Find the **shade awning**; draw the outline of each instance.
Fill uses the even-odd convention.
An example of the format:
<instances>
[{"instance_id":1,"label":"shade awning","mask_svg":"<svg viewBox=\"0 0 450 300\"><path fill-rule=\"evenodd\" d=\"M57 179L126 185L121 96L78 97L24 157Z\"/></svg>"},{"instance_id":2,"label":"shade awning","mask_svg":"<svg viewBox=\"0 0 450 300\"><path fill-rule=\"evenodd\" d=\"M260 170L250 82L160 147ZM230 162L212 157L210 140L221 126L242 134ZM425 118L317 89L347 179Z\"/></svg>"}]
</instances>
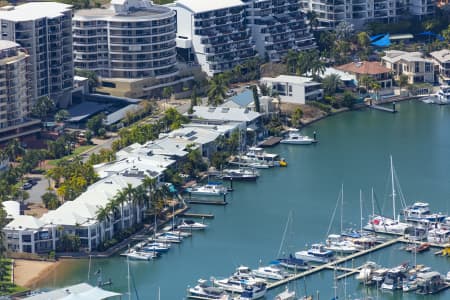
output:
<instances>
[{"instance_id":1,"label":"shade awning","mask_svg":"<svg viewBox=\"0 0 450 300\"><path fill-rule=\"evenodd\" d=\"M101 300L117 296L121 296L121 294L119 293L108 291L102 289L97 287L93 287L93 288L81 293L73 293L65 297L60 299L61 300Z\"/></svg>"}]
</instances>

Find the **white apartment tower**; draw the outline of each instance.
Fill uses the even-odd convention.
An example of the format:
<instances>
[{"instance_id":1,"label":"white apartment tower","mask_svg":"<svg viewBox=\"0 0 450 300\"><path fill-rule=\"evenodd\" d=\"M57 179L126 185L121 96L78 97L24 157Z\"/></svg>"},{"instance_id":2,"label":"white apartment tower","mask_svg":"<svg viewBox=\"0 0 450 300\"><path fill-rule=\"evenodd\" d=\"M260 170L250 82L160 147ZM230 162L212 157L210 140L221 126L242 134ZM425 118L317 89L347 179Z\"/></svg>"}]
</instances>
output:
<instances>
[{"instance_id":1,"label":"white apartment tower","mask_svg":"<svg viewBox=\"0 0 450 300\"><path fill-rule=\"evenodd\" d=\"M38 132L40 131L39 121L28 119L29 110L31 105L30 82L29 77L27 73L29 64L29 56L23 48L22 50L17 43L9 41L0 41L0 143L6 142L10 139Z\"/></svg>"},{"instance_id":2,"label":"white apartment tower","mask_svg":"<svg viewBox=\"0 0 450 300\"><path fill-rule=\"evenodd\" d=\"M315 48L314 38L307 24L305 15L300 9L300 4L298 0L243 0L247 5L247 18L258 53L263 58L267 58L271 61L280 61L288 50L307 50Z\"/></svg>"},{"instance_id":3,"label":"white apartment tower","mask_svg":"<svg viewBox=\"0 0 450 300\"><path fill-rule=\"evenodd\" d=\"M145 0L112 0L111 5L108 9L92 9L76 11L73 19L75 66L77 68L95 71L101 79L102 86L99 90L120 96L135 97L142 97L150 95L152 90L173 84L178 74L176 55L176 25L175 12L166 7L155 5Z\"/></svg>"},{"instance_id":4,"label":"white apartment tower","mask_svg":"<svg viewBox=\"0 0 450 300\"><path fill-rule=\"evenodd\" d=\"M64 107L70 104L74 73L73 66L72 41L72 6L60 3L52 2L33 2L15 6L8 6L0 8L0 20L1 40L7 40L14 41L22 46L26 50L30 57L31 96L34 100L44 96L48 96L55 101L57 105Z\"/></svg>"},{"instance_id":5,"label":"white apartment tower","mask_svg":"<svg viewBox=\"0 0 450 300\"><path fill-rule=\"evenodd\" d=\"M255 48L251 35L251 30L246 23L246 4L239 0L178 0L169 6L177 12L177 47L186 51L190 57L190 55L194 56L196 61L209 76L229 70L235 66L242 63L250 58L254 57L256 53Z\"/></svg>"}]
</instances>

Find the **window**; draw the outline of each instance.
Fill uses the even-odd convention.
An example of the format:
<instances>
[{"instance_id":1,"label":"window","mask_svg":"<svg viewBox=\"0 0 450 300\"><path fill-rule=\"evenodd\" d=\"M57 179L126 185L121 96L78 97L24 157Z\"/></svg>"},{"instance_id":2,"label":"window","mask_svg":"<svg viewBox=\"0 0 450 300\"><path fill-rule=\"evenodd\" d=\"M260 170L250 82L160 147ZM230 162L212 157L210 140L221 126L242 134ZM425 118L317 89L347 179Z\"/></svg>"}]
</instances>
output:
<instances>
[{"instance_id":1,"label":"window","mask_svg":"<svg viewBox=\"0 0 450 300\"><path fill-rule=\"evenodd\" d=\"M431 72L432 71L431 68L431 63L425 63L425 72Z\"/></svg>"}]
</instances>

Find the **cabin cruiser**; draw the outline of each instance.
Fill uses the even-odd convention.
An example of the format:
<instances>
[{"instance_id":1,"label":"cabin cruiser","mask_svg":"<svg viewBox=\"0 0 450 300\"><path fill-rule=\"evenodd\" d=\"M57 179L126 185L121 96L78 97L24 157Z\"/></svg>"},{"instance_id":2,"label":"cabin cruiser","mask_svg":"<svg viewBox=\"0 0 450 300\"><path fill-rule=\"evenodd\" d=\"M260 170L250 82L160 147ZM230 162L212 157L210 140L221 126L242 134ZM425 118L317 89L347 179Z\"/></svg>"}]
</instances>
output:
<instances>
[{"instance_id":1,"label":"cabin cruiser","mask_svg":"<svg viewBox=\"0 0 450 300\"><path fill-rule=\"evenodd\" d=\"M356 245L352 242L348 240L346 240L340 235L334 234L330 234L327 239L326 242L325 249L333 251L339 253L352 253L356 252L361 249L361 248Z\"/></svg>"},{"instance_id":2,"label":"cabin cruiser","mask_svg":"<svg viewBox=\"0 0 450 300\"><path fill-rule=\"evenodd\" d=\"M310 268L309 264L305 261L303 259L299 259L290 254L288 257L284 258L280 258L276 259L276 262L281 266L287 269L298 270L305 270Z\"/></svg>"},{"instance_id":3,"label":"cabin cruiser","mask_svg":"<svg viewBox=\"0 0 450 300\"><path fill-rule=\"evenodd\" d=\"M252 271L252 274L257 277L275 280L281 280L288 277L289 275L288 273L279 268L275 266L272 265L270 266L259 267L258 269Z\"/></svg>"},{"instance_id":4,"label":"cabin cruiser","mask_svg":"<svg viewBox=\"0 0 450 300\"><path fill-rule=\"evenodd\" d=\"M130 250L122 254L130 259L137 260L146 260L146 261L154 259L158 257L159 256L157 252L145 252L133 250Z\"/></svg>"},{"instance_id":5,"label":"cabin cruiser","mask_svg":"<svg viewBox=\"0 0 450 300\"><path fill-rule=\"evenodd\" d=\"M387 272L385 277L381 286L381 289L390 290L395 290L402 289L403 285L403 282L406 281L406 277L407 279L406 273L408 269L407 265L401 265L399 266L391 269Z\"/></svg>"},{"instance_id":6,"label":"cabin cruiser","mask_svg":"<svg viewBox=\"0 0 450 300\"><path fill-rule=\"evenodd\" d=\"M307 145L309 145L316 142L316 140L315 139L308 136L301 135L298 129L290 129L287 137L281 140L280 143L287 144Z\"/></svg>"},{"instance_id":7,"label":"cabin cruiser","mask_svg":"<svg viewBox=\"0 0 450 300\"><path fill-rule=\"evenodd\" d=\"M442 228L438 227L428 231L427 240L427 241L431 243L442 244L446 244L450 242L450 230L446 228Z\"/></svg>"},{"instance_id":8,"label":"cabin cruiser","mask_svg":"<svg viewBox=\"0 0 450 300\"><path fill-rule=\"evenodd\" d=\"M267 287L265 283L259 283L257 284L249 285L245 286L243 291L240 296L239 296L234 300L252 300L261 298L265 296L267 289Z\"/></svg>"},{"instance_id":9,"label":"cabin cruiser","mask_svg":"<svg viewBox=\"0 0 450 300\"><path fill-rule=\"evenodd\" d=\"M442 104L442 105L446 104L450 104L450 86L446 85L441 85L436 97L435 102L437 104Z\"/></svg>"},{"instance_id":10,"label":"cabin cruiser","mask_svg":"<svg viewBox=\"0 0 450 300\"><path fill-rule=\"evenodd\" d=\"M429 203L423 202L415 202L414 204L408 207L403 210L404 217L406 221L410 221L414 222L418 221L425 220L432 222L443 222L446 217L446 215L438 213L431 213L430 209L429 208Z\"/></svg>"},{"instance_id":11,"label":"cabin cruiser","mask_svg":"<svg viewBox=\"0 0 450 300\"><path fill-rule=\"evenodd\" d=\"M208 225L201 223L195 222L191 220L183 220L177 227L177 229L182 230L203 230L207 228L208 226Z\"/></svg>"},{"instance_id":12,"label":"cabin cruiser","mask_svg":"<svg viewBox=\"0 0 450 300\"><path fill-rule=\"evenodd\" d=\"M257 278L250 274L247 276L239 276L235 274L227 278L223 279L212 279L213 284L229 292L235 293L239 293L239 294L243 293L246 288L250 286L254 286L258 287L258 290L264 286L264 291L263 296L265 294L266 282L263 280Z\"/></svg>"},{"instance_id":13,"label":"cabin cruiser","mask_svg":"<svg viewBox=\"0 0 450 300\"><path fill-rule=\"evenodd\" d=\"M283 167L287 166L287 162L282 158L281 157L280 159L278 154L269 153L265 152L263 148L257 147L250 147L246 153L245 152L245 157L249 158L248 159L261 162L261 161L269 164L269 166L278 166Z\"/></svg>"},{"instance_id":14,"label":"cabin cruiser","mask_svg":"<svg viewBox=\"0 0 450 300\"><path fill-rule=\"evenodd\" d=\"M208 196L218 196L227 194L228 190L227 188L222 185L218 184L204 184L206 185L197 186L189 188L186 190L189 194L193 195Z\"/></svg>"},{"instance_id":15,"label":"cabin cruiser","mask_svg":"<svg viewBox=\"0 0 450 300\"><path fill-rule=\"evenodd\" d=\"M374 262L369 261L361 268L360 272L356 275L356 279L361 283L365 285L369 285L373 283L373 277L375 273L376 270L380 267Z\"/></svg>"},{"instance_id":16,"label":"cabin cruiser","mask_svg":"<svg viewBox=\"0 0 450 300\"><path fill-rule=\"evenodd\" d=\"M388 268L380 268L373 271L371 282L367 284L375 284L375 286L380 287L383 282L385 277L389 270Z\"/></svg>"},{"instance_id":17,"label":"cabin cruiser","mask_svg":"<svg viewBox=\"0 0 450 300\"><path fill-rule=\"evenodd\" d=\"M224 180L229 180L248 181L255 181L259 176L259 174L256 170L252 168L252 169L241 168L239 169L224 169L222 172L222 176L220 177Z\"/></svg>"},{"instance_id":18,"label":"cabin cruiser","mask_svg":"<svg viewBox=\"0 0 450 300\"><path fill-rule=\"evenodd\" d=\"M301 251L295 253L295 258L300 259L307 261L319 263L327 263L333 260L334 260L334 252L330 250L325 249L325 246L322 244L313 244L311 248L307 250Z\"/></svg>"},{"instance_id":19,"label":"cabin cruiser","mask_svg":"<svg viewBox=\"0 0 450 300\"><path fill-rule=\"evenodd\" d=\"M230 296L226 294L226 293L222 288L210 286L207 284L207 280L200 279L199 278L198 283L195 287L191 288L188 288L188 298L214 299L227 300L231 300Z\"/></svg>"},{"instance_id":20,"label":"cabin cruiser","mask_svg":"<svg viewBox=\"0 0 450 300\"><path fill-rule=\"evenodd\" d=\"M411 225L404 223L388 218L381 216L374 216L364 228L365 230L372 231L380 233L392 234L399 235L403 235L408 228L412 227Z\"/></svg>"},{"instance_id":21,"label":"cabin cruiser","mask_svg":"<svg viewBox=\"0 0 450 300\"><path fill-rule=\"evenodd\" d=\"M140 249L144 252L154 252L163 253L169 251L170 247L170 244L166 243L152 242L150 243L145 245Z\"/></svg>"}]
</instances>

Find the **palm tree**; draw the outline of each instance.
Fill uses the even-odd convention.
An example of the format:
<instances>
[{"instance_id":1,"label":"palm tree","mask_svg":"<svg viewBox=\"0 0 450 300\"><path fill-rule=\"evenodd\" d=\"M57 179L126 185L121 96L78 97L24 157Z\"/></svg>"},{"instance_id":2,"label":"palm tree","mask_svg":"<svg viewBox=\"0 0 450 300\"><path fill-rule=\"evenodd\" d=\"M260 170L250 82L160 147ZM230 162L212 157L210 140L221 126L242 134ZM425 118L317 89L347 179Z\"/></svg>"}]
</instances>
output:
<instances>
[{"instance_id":1,"label":"palm tree","mask_svg":"<svg viewBox=\"0 0 450 300\"><path fill-rule=\"evenodd\" d=\"M398 82L397 82L400 88L400 96L402 93L402 88L408 84L408 76L404 74L401 74L398 79Z\"/></svg>"},{"instance_id":2,"label":"palm tree","mask_svg":"<svg viewBox=\"0 0 450 300\"><path fill-rule=\"evenodd\" d=\"M132 223L132 222L136 222L136 219L135 208L133 204L134 202L134 196L135 190L133 186L129 183L128 183L126 187L122 190L126 195L127 200L128 204L128 210L132 218L131 217L130 227Z\"/></svg>"},{"instance_id":3,"label":"palm tree","mask_svg":"<svg viewBox=\"0 0 450 300\"><path fill-rule=\"evenodd\" d=\"M208 104L210 105L217 106L223 103L224 98L225 99L227 91L228 91L228 85L227 87L228 82L223 74L219 74L212 77L212 78L209 82L209 86L207 96L208 94Z\"/></svg>"},{"instance_id":4,"label":"palm tree","mask_svg":"<svg viewBox=\"0 0 450 300\"><path fill-rule=\"evenodd\" d=\"M326 95L333 95L342 84L341 80L339 75L335 74L332 74L325 76L322 81L322 86Z\"/></svg>"},{"instance_id":5,"label":"palm tree","mask_svg":"<svg viewBox=\"0 0 450 300\"><path fill-rule=\"evenodd\" d=\"M297 66L298 53L295 51L291 49L287 52L287 53L285 57L285 61L288 72L292 74L296 72Z\"/></svg>"},{"instance_id":6,"label":"palm tree","mask_svg":"<svg viewBox=\"0 0 450 300\"><path fill-rule=\"evenodd\" d=\"M317 17L317 13L314 11L308 11L306 15L307 18L311 29L317 30L319 23L319 21Z\"/></svg>"},{"instance_id":7,"label":"palm tree","mask_svg":"<svg viewBox=\"0 0 450 300\"><path fill-rule=\"evenodd\" d=\"M141 207L143 207L143 206L147 200L148 195L147 197L146 191L143 185L140 185L133 190L133 203L136 208L136 222L139 223L141 222L142 212Z\"/></svg>"},{"instance_id":8,"label":"palm tree","mask_svg":"<svg viewBox=\"0 0 450 300\"><path fill-rule=\"evenodd\" d=\"M147 201L148 201L146 206L148 210L149 209L152 203L151 203L153 198L153 194L156 188L157 180L156 178L152 178L146 175L142 181L142 183L145 189L147 189L148 193Z\"/></svg>"},{"instance_id":9,"label":"palm tree","mask_svg":"<svg viewBox=\"0 0 450 300\"><path fill-rule=\"evenodd\" d=\"M111 211L109 209L111 208L108 206L102 207L98 206L97 209L96 218L97 220L100 224L100 241L102 241L104 240L105 232L105 225L104 227L105 222L109 222L110 220L110 215Z\"/></svg>"},{"instance_id":10,"label":"palm tree","mask_svg":"<svg viewBox=\"0 0 450 300\"><path fill-rule=\"evenodd\" d=\"M359 86L361 86L365 87L366 91L368 91L370 86L371 86L374 81L375 80L371 77L367 75L362 75L359 79Z\"/></svg>"},{"instance_id":11,"label":"palm tree","mask_svg":"<svg viewBox=\"0 0 450 300\"><path fill-rule=\"evenodd\" d=\"M66 110L65 109L61 109L55 114L54 118L56 122L60 122L64 121L70 117L70 113Z\"/></svg>"},{"instance_id":12,"label":"palm tree","mask_svg":"<svg viewBox=\"0 0 450 300\"><path fill-rule=\"evenodd\" d=\"M25 150L24 149L20 144L20 143L19 139L15 138L16 139L12 139L8 144L6 148L6 152L8 156L11 161L15 161L19 155L24 154Z\"/></svg>"},{"instance_id":13,"label":"palm tree","mask_svg":"<svg viewBox=\"0 0 450 300\"><path fill-rule=\"evenodd\" d=\"M381 86L379 82L375 81L371 83L371 88L375 93L376 99L378 102L378 98L379 94L378 96L379 91L381 88Z\"/></svg>"},{"instance_id":14,"label":"palm tree","mask_svg":"<svg viewBox=\"0 0 450 300\"><path fill-rule=\"evenodd\" d=\"M120 206L121 214L121 228L123 231L124 227L124 208L123 210L124 202L128 201L127 200L127 195L123 190L119 190L118 192L113 199L114 206Z\"/></svg>"}]
</instances>

